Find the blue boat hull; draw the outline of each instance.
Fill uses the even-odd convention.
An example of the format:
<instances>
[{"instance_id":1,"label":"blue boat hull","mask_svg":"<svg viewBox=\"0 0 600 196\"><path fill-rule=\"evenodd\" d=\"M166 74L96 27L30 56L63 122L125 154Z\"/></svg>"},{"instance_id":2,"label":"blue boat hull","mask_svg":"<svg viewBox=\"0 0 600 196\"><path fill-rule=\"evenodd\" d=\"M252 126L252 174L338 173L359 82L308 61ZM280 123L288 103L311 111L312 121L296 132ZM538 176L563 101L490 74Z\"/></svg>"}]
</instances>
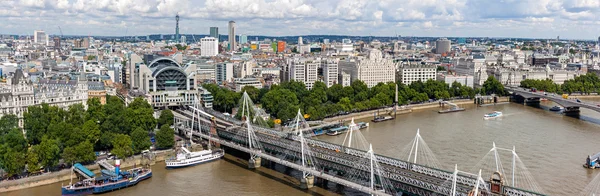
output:
<instances>
[{"instance_id":1,"label":"blue boat hull","mask_svg":"<svg viewBox=\"0 0 600 196\"><path fill-rule=\"evenodd\" d=\"M125 188L136 185L137 184L141 181L148 179L152 177L152 172L148 172L150 173L145 174L134 181L127 181L127 180L120 182L108 185L98 186L94 186L83 189L68 189L64 187L62 189L62 196L81 195L96 194L108 192Z\"/></svg>"}]
</instances>

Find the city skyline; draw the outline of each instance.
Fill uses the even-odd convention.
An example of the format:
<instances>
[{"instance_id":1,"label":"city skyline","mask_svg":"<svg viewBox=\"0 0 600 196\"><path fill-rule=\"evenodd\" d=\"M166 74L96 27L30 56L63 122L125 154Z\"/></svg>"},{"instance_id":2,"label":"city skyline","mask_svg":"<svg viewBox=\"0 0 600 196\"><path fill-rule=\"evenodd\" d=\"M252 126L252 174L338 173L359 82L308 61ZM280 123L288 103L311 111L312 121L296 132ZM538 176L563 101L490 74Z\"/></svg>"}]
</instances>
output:
<instances>
[{"instance_id":1,"label":"city skyline","mask_svg":"<svg viewBox=\"0 0 600 196\"><path fill-rule=\"evenodd\" d=\"M389 0L374 2L359 0L340 0L318 1L311 0L233 1L201 0L133 0L125 1L95 0L46 0L42 1L16 0L9 0L0 5L1 17L7 23L0 27L0 34L31 35L34 30L43 30L50 35L60 35L59 25L65 35L121 36L159 34L173 34L175 22L174 16L179 13L180 17L180 34L208 34L210 26L226 29L229 20L236 21L239 30L236 34L279 36L324 34L358 36L393 36L456 37L507 37L540 38L586 39L591 40L596 39L600 33L600 16L593 14L600 12L600 3L593 1L576 0L542 1L525 0L521 1L506 1L456 0L452 1L436 0L417 1L413 0L397 1Z\"/></svg>"}]
</instances>

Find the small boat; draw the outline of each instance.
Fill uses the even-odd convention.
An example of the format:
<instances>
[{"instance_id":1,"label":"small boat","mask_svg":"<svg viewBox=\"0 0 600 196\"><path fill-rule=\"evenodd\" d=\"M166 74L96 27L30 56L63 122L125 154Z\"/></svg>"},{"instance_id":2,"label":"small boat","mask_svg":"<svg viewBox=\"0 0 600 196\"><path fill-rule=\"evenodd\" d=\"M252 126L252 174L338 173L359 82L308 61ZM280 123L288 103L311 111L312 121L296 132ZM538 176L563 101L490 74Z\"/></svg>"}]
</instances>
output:
<instances>
[{"instance_id":1,"label":"small boat","mask_svg":"<svg viewBox=\"0 0 600 196\"><path fill-rule=\"evenodd\" d=\"M360 122L355 125L357 125L359 129L363 129L368 127L369 125L369 123L361 122Z\"/></svg>"},{"instance_id":2,"label":"small boat","mask_svg":"<svg viewBox=\"0 0 600 196\"><path fill-rule=\"evenodd\" d=\"M181 152L174 158L169 159L165 160L166 168L178 168L191 166L217 160L223 157L224 153L222 149L218 149L214 150L210 149L197 152L191 152L186 148L182 146L181 148Z\"/></svg>"},{"instance_id":3,"label":"small boat","mask_svg":"<svg viewBox=\"0 0 600 196\"><path fill-rule=\"evenodd\" d=\"M562 108L558 106L554 106L548 110L553 111L561 111L562 109Z\"/></svg>"},{"instance_id":4,"label":"small boat","mask_svg":"<svg viewBox=\"0 0 600 196\"><path fill-rule=\"evenodd\" d=\"M391 116L377 116L371 121L373 122L377 122L375 123L389 120L395 119Z\"/></svg>"},{"instance_id":5,"label":"small boat","mask_svg":"<svg viewBox=\"0 0 600 196\"><path fill-rule=\"evenodd\" d=\"M454 112L465 111L465 108L462 108L455 107L445 110L441 110L437 112L439 113L449 113Z\"/></svg>"},{"instance_id":6,"label":"small boat","mask_svg":"<svg viewBox=\"0 0 600 196\"><path fill-rule=\"evenodd\" d=\"M484 119L488 119L500 117L502 116L502 112L497 111L493 111L495 112L489 113L484 115Z\"/></svg>"},{"instance_id":7,"label":"small boat","mask_svg":"<svg viewBox=\"0 0 600 196\"><path fill-rule=\"evenodd\" d=\"M341 126L339 127L333 128L328 130L326 134L330 136L334 136L339 135L347 131L348 129L348 127L346 126Z\"/></svg>"},{"instance_id":8,"label":"small boat","mask_svg":"<svg viewBox=\"0 0 600 196\"><path fill-rule=\"evenodd\" d=\"M87 179L81 181L74 184L71 182L69 185L61 187L61 195L77 195L98 194L121 189L136 185L141 181L145 180L153 176L151 169L143 168L136 168L125 171L120 171L120 160L116 160L115 169L112 171L103 170L102 175L96 178L92 172L77 162L71 170L75 170Z\"/></svg>"}]
</instances>

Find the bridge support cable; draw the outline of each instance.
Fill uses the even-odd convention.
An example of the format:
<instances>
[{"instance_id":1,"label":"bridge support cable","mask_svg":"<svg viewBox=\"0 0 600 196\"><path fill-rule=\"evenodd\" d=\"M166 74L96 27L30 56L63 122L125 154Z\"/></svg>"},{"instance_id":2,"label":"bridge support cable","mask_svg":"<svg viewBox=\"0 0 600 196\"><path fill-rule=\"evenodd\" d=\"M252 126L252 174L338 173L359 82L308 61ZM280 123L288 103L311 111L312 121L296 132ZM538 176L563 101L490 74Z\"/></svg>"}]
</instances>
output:
<instances>
[{"instance_id":1,"label":"bridge support cable","mask_svg":"<svg viewBox=\"0 0 600 196\"><path fill-rule=\"evenodd\" d=\"M470 171L482 170L484 174L484 179L490 179L494 176L494 172L500 174L502 185L517 188L524 190L528 190L539 193L543 193L542 189L517 154L514 145L512 149L497 147L495 143L493 143L492 148ZM510 166L506 167L502 164L502 160L505 160L510 159Z\"/></svg>"},{"instance_id":2,"label":"bridge support cable","mask_svg":"<svg viewBox=\"0 0 600 196\"><path fill-rule=\"evenodd\" d=\"M429 167L445 169L441 167L442 165L437 159L432 151L423 139L420 134L420 130L418 129L414 139L408 144L403 149L401 154L404 159L409 162L416 164L424 165Z\"/></svg>"},{"instance_id":3,"label":"bridge support cable","mask_svg":"<svg viewBox=\"0 0 600 196\"><path fill-rule=\"evenodd\" d=\"M357 124L355 124L354 119L353 117L348 127L348 131L346 132L342 146L349 148L360 149L358 150L368 151L369 149L369 143L361 132Z\"/></svg>"},{"instance_id":4,"label":"bridge support cable","mask_svg":"<svg viewBox=\"0 0 600 196\"><path fill-rule=\"evenodd\" d=\"M596 195L600 195L600 174L599 174L595 176L590 183L586 185L584 189L579 193L579 195L592 196Z\"/></svg>"},{"instance_id":5,"label":"bridge support cable","mask_svg":"<svg viewBox=\"0 0 600 196\"><path fill-rule=\"evenodd\" d=\"M395 195L397 192L394 186L388 178L389 172L384 169L373 150L371 143L369 147L367 152L361 155L356 155L361 158L356 161L358 168L353 168L349 170L343 175L346 179L356 183L364 186L371 187L372 190L383 193Z\"/></svg>"}]
</instances>

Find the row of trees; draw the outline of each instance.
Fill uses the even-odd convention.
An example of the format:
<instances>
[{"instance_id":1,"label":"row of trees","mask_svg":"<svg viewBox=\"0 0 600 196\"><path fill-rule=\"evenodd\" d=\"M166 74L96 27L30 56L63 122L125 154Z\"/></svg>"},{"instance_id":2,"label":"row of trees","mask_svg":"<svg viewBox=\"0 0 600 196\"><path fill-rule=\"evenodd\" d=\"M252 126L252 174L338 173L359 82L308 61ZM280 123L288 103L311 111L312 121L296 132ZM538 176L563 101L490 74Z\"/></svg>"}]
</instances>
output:
<instances>
[{"instance_id":1,"label":"row of trees","mask_svg":"<svg viewBox=\"0 0 600 196\"><path fill-rule=\"evenodd\" d=\"M171 147L173 142L173 130L168 127L173 123L171 111L163 111L159 120L155 119L153 115L154 111L151 105L143 99L137 98L126 107L122 100L114 96L108 96L106 105L101 105L99 98L92 98L87 101L87 111L82 104L75 104L70 106L65 110L56 106L51 106L44 103L40 105L30 106L23 116L26 138L17 126L18 118L13 115L6 115L0 119L0 155L0 168L4 169L10 175L18 174L24 170L26 165L29 172L39 171L41 167L48 169L56 167L61 159L67 165L77 162L88 163L96 160L95 151L110 151L118 157L125 158L148 148L152 145L150 137L158 123L162 124L161 130L156 133L158 146L164 148Z\"/></svg>"},{"instance_id":2,"label":"row of trees","mask_svg":"<svg viewBox=\"0 0 600 196\"><path fill-rule=\"evenodd\" d=\"M214 98L213 106L215 110L223 112L230 112L237 104L243 92L247 92L254 103L258 103L272 116L285 121L294 117L298 109L310 115L309 119L314 120L320 119L343 112L354 112L383 107L392 105L395 97L396 82L380 83L369 89L364 82L355 79L350 86L345 87L339 84L335 84L328 88L324 83L319 81L315 82L312 89L308 90L303 82L291 81L272 86L268 89L264 88L260 90L250 86L245 86L240 94L220 87L215 84L206 84L202 86L212 93ZM429 80L424 82L418 81L406 86L398 81L398 104L406 104L423 102L432 99L447 99L455 97L469 98L474 97L477 93L488 94L505 94L504 87L493 77L489 77L481 89L474 89L456 82L451 85L441 81Z\"/></svg>"},{"instance_id":3,"label":"row of trees","mask_svg":"<svg viewBox=\"0 0 600 196\"><path fill-rule=\"evenodd\" d=\"M550 79L542 80L538 80L528 79L521 81L520 86L524 88L534 88L548 92L557 93L566 93L571 94L577 92L585 94L596 93L600 93L600 78L596 75L592 73L588 73L588 74L575 77L575 78L570 80L566 80L562 85L556 84Z\"/></svg>"}]
</instances>

